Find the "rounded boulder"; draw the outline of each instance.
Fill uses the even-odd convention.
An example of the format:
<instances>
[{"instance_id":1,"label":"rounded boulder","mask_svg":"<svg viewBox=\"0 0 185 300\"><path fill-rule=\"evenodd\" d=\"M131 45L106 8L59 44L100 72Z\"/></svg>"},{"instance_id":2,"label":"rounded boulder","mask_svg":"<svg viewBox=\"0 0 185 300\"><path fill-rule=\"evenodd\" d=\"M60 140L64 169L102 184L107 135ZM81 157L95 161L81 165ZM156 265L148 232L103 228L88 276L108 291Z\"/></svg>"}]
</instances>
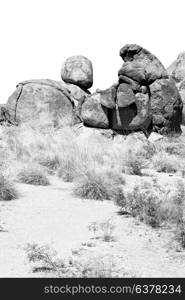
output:
<instances>
[{"instance_id":1,"label":"rounded boulder","mask_svg":"<svg viewBox=\"0 0 185 300\"><path fill-rule=\"evenodd\" d=\"M92 62L87 58L83 56L79 55L78 56L74 56L67 58L65 62L63 63L61 71L61 77L64 82L74 84L86 90L92 87L93 83L93 71Z\"/></svg>"}]
</instances>

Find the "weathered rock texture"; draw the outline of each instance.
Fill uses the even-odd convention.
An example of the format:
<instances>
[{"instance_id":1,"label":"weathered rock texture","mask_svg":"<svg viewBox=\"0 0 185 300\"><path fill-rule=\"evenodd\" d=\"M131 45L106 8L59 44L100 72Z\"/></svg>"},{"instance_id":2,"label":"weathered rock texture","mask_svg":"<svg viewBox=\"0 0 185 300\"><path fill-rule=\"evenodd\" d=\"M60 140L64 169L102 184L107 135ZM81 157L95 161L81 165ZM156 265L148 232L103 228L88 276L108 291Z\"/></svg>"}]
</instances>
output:
<instances>
[{"instance_id":1,"label":"weathered rock texture","mask_svg":"<svg viewBox=\"0 0 185 300\"><path fill-rule=\"evenodd\" d=\"M9 98L6 106L12 119L16 122L26 122L32 120L36 120L42 118L47 118L52 121L57 122L58 119L63 117L70 116L72 119L74 114L73 111L74 103L72 98L68 90L59 82L51 80L45 79L47 80L31 80L23 82L18 84L16 89L13 94Z\"/></svg>"},{"instance_id":2,"label":"weathered rock texture","mask_svg":"<svg viewBox=\"0 0 185 300\"><path fill-rule=\"evenodd\" d=\"M11 116L6 106L7 105L0 105L0 124L3 125L17 125L13 118Z\"/></svg>"},{"instance_id":3,"label":"weathered rock texture","mask_svg":"<svg viewBox=\"0 0 185 300\"><path fill-rule=\"evenodd\" d=\"M182 124L185 125L185 52L181 52L183 53L180 53L175 61L171 64L167 70L169 75L175 82L181 96L181 97L183 104L182 120Z\"/></svg>"},{"instance_id":4,"label":"weathered rock texture","mask_svg":"<svg viewBox=\"0 0 185 300\"><path fill-rule=\"evenodd\" d=\"M173 132L180 132L180 128L182 109L182 103L180 95L175 85L174 79L169 79L167 72L162 64L155 56L145 49L135 44L131 44L123 47L120 51L120 55L124 61L124 63L118 73L119 78L118 83L113 85L112 87L103 91L99 90L92 95L87 97L85 102L82 106L82 118L85 124L93 127L110 128L114 130L130 132L139 130L147 132L151 131L155 131L163 134L167 134Z\"/></svg>"},{"instance_id":5,"label":"weathered rock texture","mask_svg":"<svg viewBox=\"0 0 185 300\"><path fill-rule=\"evenodd\" d=\"M72 56L67 59L64 63L62 67L61 74L62 80L67 83L71 83L76 85L80 87L85 90L90 88L93 84L93 70L91 61L87 58L83 56Z\"/></svg>"}]
</instances>

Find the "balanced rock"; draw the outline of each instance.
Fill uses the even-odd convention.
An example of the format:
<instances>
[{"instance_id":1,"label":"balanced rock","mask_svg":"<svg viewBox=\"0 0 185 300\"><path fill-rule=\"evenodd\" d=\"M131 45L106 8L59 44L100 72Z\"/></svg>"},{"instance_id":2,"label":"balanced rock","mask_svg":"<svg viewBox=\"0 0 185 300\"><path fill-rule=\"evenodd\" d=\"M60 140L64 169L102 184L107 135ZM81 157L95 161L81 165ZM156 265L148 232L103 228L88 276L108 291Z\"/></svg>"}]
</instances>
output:
<instances>
[{"instance_id":1,"label":"balanced rock","mask_svg":"<svg viewBox=\"0 0 185 300\"><path fill-rule=\"evenodd\" d=\"M61 71L61 77L64 82L74 84L86 90L92 87L93 83L93 69L91 61L87 58L83 56L79 55L80 56L74 56L67 58L65 62L63 64Z\"/></svg>"},{"instance_id":2,"label":"balanced rock","mask_svg":"<svg viewBox=\"0 0 185 300\"><path fill-rule=\"evenodd\" d=\"M74 103L70 94L66 88L59 82L51 80L46 79L44 80L33 80L25 81L17 85L17 88L9 98L6 106L12 119L18 123L41 119L43 117L49 121L56 122L60 119L68 117L75 120L74 111Z\"/></svg>"}]
</instances>

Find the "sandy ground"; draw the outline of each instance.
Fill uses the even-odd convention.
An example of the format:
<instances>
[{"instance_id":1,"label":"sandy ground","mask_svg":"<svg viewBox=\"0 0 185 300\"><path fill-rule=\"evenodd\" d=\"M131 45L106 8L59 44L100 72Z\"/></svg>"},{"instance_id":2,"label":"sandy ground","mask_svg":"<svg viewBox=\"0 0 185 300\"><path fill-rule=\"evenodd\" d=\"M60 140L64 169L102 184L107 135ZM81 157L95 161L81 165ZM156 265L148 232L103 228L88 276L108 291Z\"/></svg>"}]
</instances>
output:
<instances>
[{"instance_id":1,"label":"sandy ground","mask_svg":"<svg viewBox=\"0 0 185 300\"><path fill-rule=\"evenodd\" d=\"M0 223L3 229L0 233L0 277L36 277L40 276L44 277L43 272L41 275L32 272L32 267L27 258L25 248L28 243L36 243L39 245L44 245L49 244L52 248L56 250L61 258L71 256L71 250L78 249L83 257L97 255L112 257L116 264L114 275L121 277L185 277L185 251L178 252L174 243L171 242L172 234L168 229L153 229L143 224L128 216L118 214L118 208L111 201L102 201L84 200L74 197L71 183L65 183L53 177L50 186L43 187L21 184L16 184L20 194L19 199L9 202L0 202ZM87 226L93 222L101 222L110 219L114 226L113 233L114 238L113 241L105 242L100 236L100 232L92 233ZM165 180L170 180L167 176Z\"/></svg>"}]
</instances>

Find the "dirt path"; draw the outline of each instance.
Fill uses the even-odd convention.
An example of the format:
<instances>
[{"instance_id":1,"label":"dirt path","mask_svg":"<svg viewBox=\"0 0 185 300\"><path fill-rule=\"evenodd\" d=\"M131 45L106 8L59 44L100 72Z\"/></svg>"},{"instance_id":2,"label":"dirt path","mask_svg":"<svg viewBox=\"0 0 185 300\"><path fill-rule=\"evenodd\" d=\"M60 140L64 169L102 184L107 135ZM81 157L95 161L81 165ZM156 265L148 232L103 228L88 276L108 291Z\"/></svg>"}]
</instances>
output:
<instances>
[{"instance_id":1,"label":"dirt path","mask_svg":"<svg viewBox=\"0 0 185 300\"><path fill-rule=\"evenodd\" d=\"M137 222L133 219L125 216L121 216L117 214L118 209L113 203L106 201L101 202L75 198L72 193L72 183L63 183L55 178L52 178L50 186L44 187L39 187L21 184L16 185L20 192L20 199L13 201L4 203L0 202L0 223L3 227L4 231L0 232L0 277L37 277L37 274L32 273L31 267L26 257L25 246L29 243L36 243L40 245L48 244L57 251L60 257L66 257L70 255L72 249L77 249L82 248L83 255L94 253L104 255L108 254L113 256L117 263L116 272L116 276L122 277L126 269L127 276L150 277L185 277L185 252L175 252L174 248L169 246L170 242L169 233L163 230L156 230ZM89 231L88 226L91 222L101 222L110 218L115 226L113 234L115 240L111 242L105 242L95 236ZM81 246L87 241L91 241L93 245L92 247Z\"/></svg>"}]
</instances>

